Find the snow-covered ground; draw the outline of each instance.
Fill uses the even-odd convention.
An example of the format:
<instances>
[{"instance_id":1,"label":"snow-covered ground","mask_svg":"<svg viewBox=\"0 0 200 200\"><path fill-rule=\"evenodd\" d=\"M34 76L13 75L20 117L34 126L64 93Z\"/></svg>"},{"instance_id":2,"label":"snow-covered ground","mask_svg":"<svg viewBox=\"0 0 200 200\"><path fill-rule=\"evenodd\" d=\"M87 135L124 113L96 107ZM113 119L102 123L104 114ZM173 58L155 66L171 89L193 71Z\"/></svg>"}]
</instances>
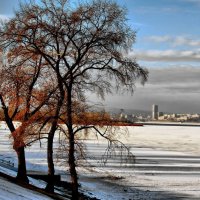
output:
<instances>
[{"instance_id":1,"label":"snow-covered ground","mask_svg":"<svg viewBox=\"0 0 200 200\"><path fill-rule=\"evenodd\" d=\"M19 186L6 180L6 179L0 177L0 199L3 200L52 200L52 198L46 196L31 190L29 190L25 188Z\"/></svg>"},{"instance_id":2,"label":"snow-covered ground","mask_svg":"<svg viewBox=\"0 0 200 200\"><path fill-rule=\"evenodd\" d=\"M82 186L82 190L86 193L94 197L104 200L110 200L114 199L118 200L125 199L138 200L149 199L147 200L162 199L200 199L200 149L200 127L166 126L145 126L141 127L127 127L129 134L124 134L127 136L119 138L125 143L130 146L132 153L137 156L135 165L121 166L117 159L110 161L106 167L102 166L98 156L106 148L106 143L101 139L97 142L91 139L85 141L88 148L88 160L93 166L86 169L81 167L79 169L80 181ZM47 171L46 158L46 148L44 144L41 149L38 143L26 149L27 165L28 170ZM2 135L0 141L0 158L16 163L15 154L12 150L12 147L8 131L3 129L0 131ZM56 168L65 171L64 165Z\"/></svg>"}]
</instances>

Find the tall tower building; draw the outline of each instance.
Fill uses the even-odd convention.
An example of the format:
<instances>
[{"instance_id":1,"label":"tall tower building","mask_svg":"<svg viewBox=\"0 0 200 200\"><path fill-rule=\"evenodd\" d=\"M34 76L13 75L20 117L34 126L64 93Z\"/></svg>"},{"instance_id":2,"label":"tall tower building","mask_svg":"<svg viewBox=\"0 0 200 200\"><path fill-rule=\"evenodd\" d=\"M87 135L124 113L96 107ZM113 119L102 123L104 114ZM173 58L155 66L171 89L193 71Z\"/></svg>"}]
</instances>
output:
<instances>
[{"instance_id":1,"label":"tall tower building","mask_svg":"<svg viewBox=\"0 0 200 200\"><path fill-rule=\"evenodd\" d=\"M152 105L152 119L154 120L158 120L158 113L159 115L158 110L158 105L154 105L156 104Z\"/></svg>"}]
</instances>

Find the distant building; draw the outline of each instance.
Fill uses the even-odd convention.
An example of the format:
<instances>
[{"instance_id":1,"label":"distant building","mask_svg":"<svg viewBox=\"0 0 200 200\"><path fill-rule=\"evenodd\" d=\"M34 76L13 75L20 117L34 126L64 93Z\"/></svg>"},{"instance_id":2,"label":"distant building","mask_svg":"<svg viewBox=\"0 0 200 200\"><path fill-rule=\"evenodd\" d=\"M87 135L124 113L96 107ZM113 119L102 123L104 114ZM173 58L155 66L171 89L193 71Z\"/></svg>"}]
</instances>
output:
<instances>
[{"instance_id":1,"label":"distant building","mask_svg":"<svg viewBox=\"0 0 200 200\"><path fill-rule=\"evenodd\" d=\"M158 120L158 114L159 116L158 109L158 105L154 105L156 104L152 105L152 119L154 120Z\"/></svg>"},{"instance_id":2,"label":"distant building","mask_svg":"<svg viewBox=\"0 0 200 200\"><path fill-rule=\"evenodd\" d=\"M158 112L158 117L161 117L165 114L163 112Z\"/></svg>"}]
</instances>

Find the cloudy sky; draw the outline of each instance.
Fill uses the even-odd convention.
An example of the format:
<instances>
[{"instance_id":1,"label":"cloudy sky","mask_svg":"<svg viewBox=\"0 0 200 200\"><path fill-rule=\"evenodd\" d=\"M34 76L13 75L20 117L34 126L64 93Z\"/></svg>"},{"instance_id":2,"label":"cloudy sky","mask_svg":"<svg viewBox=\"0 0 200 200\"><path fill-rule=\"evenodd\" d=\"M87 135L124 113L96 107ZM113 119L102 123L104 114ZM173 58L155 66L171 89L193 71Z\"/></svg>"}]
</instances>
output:
<instances>
[{"instance_id":1,"label":"cloudy sky","mask_svg":"<svg viewBox=\"0 0 200 200\"><path fill-rule=\"evenodd\" d=\"M123 107L129 107L139 109L150 110L152 104L159 104L159 110L178 113L183 112L196 112L200 113L200 0L126 0L122 1L118 0L120 4L125 5L128 9L128 18L131 25L137 32L137 38L131 56L136 57L139 63L144 66L147 67L150 73L148 82L145 86L137 85L137 86L134 96L106 98L109 105L113 101L112 105L117 105Z\"/></svg>"},{"instance_id":2,"label":"cloudy sky","mask_svg":"<svg viewBox=\"0 0 200 200\"><path fill-rule=\"evenodd\" d=\"M127 7L128 13L128 22L137 32L136 42L130 55L132 57L136 57L139 63L147 68L150 73L148 82L143 87L138 83L135 92L133 96L125 94L120 96L120 94L106 97L104 104L110 106L122 108L126 108L147 110L151 110L151 104L159 104L159 110L169 112L181 113L185 112L190 113L200 113L200 0L115 0L120 4ZM3 18L13 16L13 9L18 6L18 0L0 0L0 17Z\"/></svg>"}]
</instances>

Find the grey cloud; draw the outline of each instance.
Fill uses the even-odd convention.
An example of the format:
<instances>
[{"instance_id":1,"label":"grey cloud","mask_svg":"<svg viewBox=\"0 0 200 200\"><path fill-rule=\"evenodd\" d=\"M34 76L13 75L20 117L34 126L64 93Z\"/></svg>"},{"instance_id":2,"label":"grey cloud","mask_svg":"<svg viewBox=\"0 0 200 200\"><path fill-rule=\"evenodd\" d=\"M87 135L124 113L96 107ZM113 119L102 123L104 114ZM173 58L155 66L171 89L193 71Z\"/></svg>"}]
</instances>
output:
<instances>
[{"instance_id":1,"label":"grey cloud","mask_svg":"<svg viewBox=\"0 0 200 200\"><path fill-rule=\"evenodd\" d=\"M156 68L149 68L149 79L148 83L151 84L170 84L179 83L177 84L184 83L196 83L196 82L200 84L200 64L199 67L174 67Z\"/></svg>"},{"instance_id":2,"label":"grey cloud","mask_svg":"<svg viewBox=\"0 0 200 200\"><path fill-rule=\"evenodd\" d=\"M106 97L106 101L103 103L113 107L134 109L151 110L151 104L158 104L160 111L168 112L183 113L200 113L200 101L199 103L200 95L200 67L181 67L177 66L172 68L149 68L150 75L149 80L144 86L136 85L136 90L133 96L125 94L123 95L118 95L116 94L112 96L110 95Z\"/></svg>"},{"instance_id":3,"label":"grey cloud","mask_svg":"<svg viewBox=\"0 0 200 200\"><path fill-rule=\"evenodd\" d=\"M172 41L174 46L185 45L192 46L196 47L194 46L199 47L200 45L200 40L196 40L189 38L180 36L178 37L177 37L173 40Z\"/></svg>"},{"instance_id":4,"label":"grey cloud","mask_svg":"<svg viewBox=\"0 0 200 200\"><path fill-rule=\"evenodd\" d=\"M195 47L199 47L200 45L200 40L198 39L194 39L190 37L182 36L173 37L171 36L165 35L163 36L154 36L146 37L145 40L150 42L163 43L168 43L172 45L173 46L182 46L180 45Z\"/></svg>"},{"instance_id":5,"label":"grey cloud","mask_svg":"<svg viewBox=\"0 0 200 200\"><path fill-rule=\"evenodd\" d=\"M189 86L185 85L187 86L172 86L166 87L166 90L172 93L182 93L197 94L195 93L200 94L200 85L187 85Z\"/></svg>"},{"instance_id":6,"label":"grey cloud","mask_svg":"<svg viewBox=\"0 0 200 200\"><path fill-rule=\"evenodd\" d=\"M190 82L187 86L187 84L183 85L177 84L161 84L157 86L153 85L146 85L144 91L143 89L143 93L151 95L152 93L152 92L157 95L166 95L167 92L168 96L170 94L174 95L175 94L181 95L182 94L189 94L191 95L196 94L200 94L200 84L190 84ZM142 88L138 89L141 90L141 89Z\"/></svg>"},{"instance_id":7,"label":"grey cloud","mask_svg":"<svg viewBox=\"0 0 200 200\"><path fill-rule=\"evenodd\" d=\"M189 62L193 61L198 62L200 62L200 50L190 50L186 51L174 50L162 50L164 51L158 50L149 50L145 51L145 50L143 51L137 51L129 53L129 57L138 59L140 61L161 61L172 62L170 61L179 62L183 62L181 61Z\"/></svg>"},{"instance_id":8,"label":"grey cloud","mask_svg":"<svg viewBox=\"0 0 200 200\"><path fill-rule=\"evenodd\" d=\"M190 67L192 68L177 67L174 67L170 68L157 68L149 69L149 80L147 83L145 88L150 91L153 90L157 93L164 93L168 92L169 93L173 93L175 92L180 94L185 93L191 94L196 93L200 93L200 68L195 67L197 68Z\"/></svg>"}]
</instances>

